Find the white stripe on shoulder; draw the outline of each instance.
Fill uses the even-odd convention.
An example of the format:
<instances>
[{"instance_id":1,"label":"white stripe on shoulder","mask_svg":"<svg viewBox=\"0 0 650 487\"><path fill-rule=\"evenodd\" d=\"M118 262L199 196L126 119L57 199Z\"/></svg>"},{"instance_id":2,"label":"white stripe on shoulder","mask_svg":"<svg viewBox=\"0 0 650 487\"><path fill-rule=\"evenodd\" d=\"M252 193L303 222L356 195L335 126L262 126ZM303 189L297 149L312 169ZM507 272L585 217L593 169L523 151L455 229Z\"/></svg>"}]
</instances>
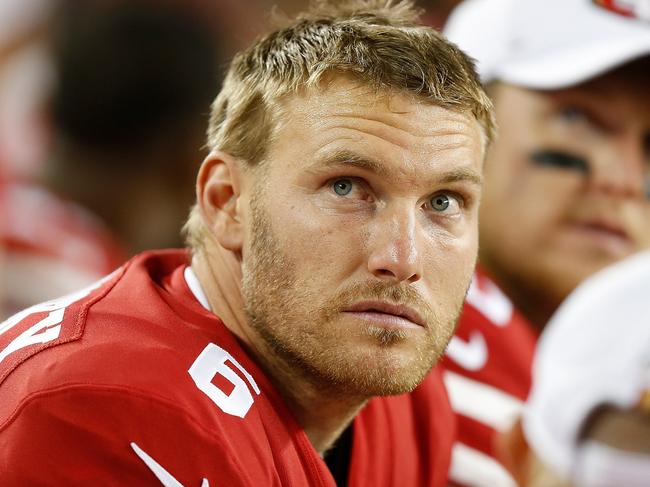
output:
<instances>
[{"instance_id":1,"label":"white stripe on shoulder","mask_svg":"<svg viewBox=\"0 0 650 487\"><path fill-rule=\"evenodd\" d=\"M198 279L191 266L186 266L184 273L184 277L187 284L190 290L199 302L206 310L211 311L209 303L207 298Z\"/></svg>"},{"instance_id":2,"label":"white stripe on shoulder","mask_svg":"<svg viewBox=\"0 0 650 487\"><path fill-rule=\"evenodd\" d=\"M455 412L486 424L497 430L502 431L510 427L521 412L523 405L522 401L496 388L465 377L453 372L444 371L444 379L452 407Z\"/></svg>"},{"instance_id":3,"label":"white stripe on shoulder","mask_svg":"<svg viewBox=\"0 0 650 487\"><path fill-rule=\"evenodd\" d=\"M461 443L457 443L453 446L452 455L452 460L449 475L450 480L471 487L516 487L516 483L512 477L503 466L491 457L479 451Z\"/></svg>"}]
</instances>

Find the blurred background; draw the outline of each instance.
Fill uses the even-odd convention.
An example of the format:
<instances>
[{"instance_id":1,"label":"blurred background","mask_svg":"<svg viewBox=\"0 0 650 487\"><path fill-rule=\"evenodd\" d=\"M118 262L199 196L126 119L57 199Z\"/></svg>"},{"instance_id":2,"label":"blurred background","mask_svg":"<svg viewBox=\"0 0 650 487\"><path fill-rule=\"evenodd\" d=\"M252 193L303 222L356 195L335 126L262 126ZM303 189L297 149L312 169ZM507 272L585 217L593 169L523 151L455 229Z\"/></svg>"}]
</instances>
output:
<instances>
[{"instance_id":1,"label":"blurred background","mask_svg":"<svg viewBox=\"0 0 650 487\"><path fill-rule=\"evenodd\" d=\"M221 77L231 56L272 25L274 15L292 15L308 5L304 0L0 0L0 320L20 309L74 290L113 270L134 253L151 248L182 246L179 231L194 197L194 178L201 160L210 102L219 90ZM427 23L440 28L457 0L421 1Z\"/></svg>"}]
</instances>

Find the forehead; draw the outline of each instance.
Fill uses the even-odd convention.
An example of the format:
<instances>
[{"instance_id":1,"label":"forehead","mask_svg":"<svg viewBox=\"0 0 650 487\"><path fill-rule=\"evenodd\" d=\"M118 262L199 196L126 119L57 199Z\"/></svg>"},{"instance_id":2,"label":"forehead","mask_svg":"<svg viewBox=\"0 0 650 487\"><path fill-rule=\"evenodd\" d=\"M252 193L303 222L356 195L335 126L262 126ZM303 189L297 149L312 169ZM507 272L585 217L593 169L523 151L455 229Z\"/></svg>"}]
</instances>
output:
<instances>
[{"instance_id":1,"label":"forehead","mask_svg":"<svg viewBox=\"0 0 650 487\"><path fill-rule=\"evenodd\" d=\"M385 91L380 91L346 78L337 78L322 86L309 89L286 100L282 109L282 117L276 139L276 150L290 150L298 148L318 153L351 145L379 155L389 155L405 163L412 163L417 160L432 162L447 159L462 159L471 164L482 161L484 138L480 125L472 115L451 110L436 106L407 94Z\"/></svg>"},{"instance_id":2,"label":"forehead","mask_svg":"<svg viewBox=\"0 0 650 487\"><path fill-rule=\"evenodd\" d=\"M382 123L388 127L394 126L402 131L421 137L425 137L430 134L445 132L472 135L478 125L475 119L471 116L433 105L408 94L385 90L378 90L350 79L341 77L332 80L324 86L310 89L290 98L286 105L289 116L317 126L325 126L347 119L359 118Z\"/></svg>"}]
</instances>

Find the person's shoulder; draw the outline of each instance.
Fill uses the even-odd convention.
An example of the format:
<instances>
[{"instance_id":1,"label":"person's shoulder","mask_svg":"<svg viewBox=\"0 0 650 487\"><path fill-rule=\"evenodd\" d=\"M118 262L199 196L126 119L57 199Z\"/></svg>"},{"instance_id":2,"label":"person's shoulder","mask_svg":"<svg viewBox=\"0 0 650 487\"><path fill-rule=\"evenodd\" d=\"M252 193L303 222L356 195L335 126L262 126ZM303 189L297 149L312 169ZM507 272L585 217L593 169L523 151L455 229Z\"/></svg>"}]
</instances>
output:
<instances>
[{"instance_id":1,"label":"person's shoulder","mask_svg":"<svg viewBox=\"0 0 650 487\"><path fill-rule=\"evenodd\" d=\"M537 339L533 326L519 313L510 300L492 279L479 269L472 280L454 337L450 341L443 364L446 369L507 390L515 395L525 397L529 384L530 369Z\"/></svg>"},{"instance_id":2,"label":"person's shoulder","mask_svg":"<svg viewBox=\"0 0 650 487\"><path fill-rule=\"evenodd\" d=\"M173 320L174 313L167 311L169 307L157 292L156 286L145 267L150 263L146 256L138 256L112 274L89 286L69 295L30 307L0 324L0 384L5 398L14 397L19 400L44 388L62 387L68 384L119 383L136 383L139 379L143 383L156 384L160 381L151 381L156 374L178 358L180 352L171 345L171 334L174 327L180 330L179 319ZM11 401L2 401L6 407Z\"/></svg>"},{"instance_id":3,"label":"person's shoulder","mask_svg":"<svg viewBox=\"0 0 650 487\"><path fill-rule=\"evenodd\" d=\"M255 485L245 482L251 470L242 461L236 446L242 444L236 430L225 432L206 427L182 406L166 399L131 389L127 385L68 384L31 395L8 418L0 418L0 463L3 467L2 479L12 485L41 484L46 478L48 484L65 485L80 485L94 483L101 478L104 485L159 485L155 478L167 485L199 485L204 478L210 482L222 481L230 485Z\"/></svg>"},{"instance_id":4,"label":"person's shoulder","mask_svg":"<svg viewBox=\"0 0 650 487\"><path fill-rule=\"evenodd\" d=\"M536 345L536 336L531 325L516 309L511 301L493 280L479 268L473 278L455 335L451 340L442 363L444 369L444 379L457 420L457 442L454 446L450 476L453 485L488 485L512 482L505 469L496 461L494 448L496 432L507 428L519 413L530 388L532 362Z\"/></svg>"},{"instance_id":5,"label":"person's shoulder","mask_svg":"<svg viewBox=\"0 0 650 487\"><path fill-rule=\"evenodd\" d=\"M0 385L18 367L27 362L34 356L47 350L55 348L60 345L77 342L83 336L88 315L88 311L91 306L106 295L119 279L124 271L121 269L83 289L62 297L32 306L15 314L0 324Z\"/></svg>"},{"instance_id":6,"label":"person's shoulder","mask_svg":"<svg viewBox=\"0 0 650 487\"><path fill-rule=\"evenodd\" d=\"M39 471L31 459L38 458L54 470L62 471L56 462L77 461L87 465L87 471L103 478L100 472L113 472L118 482L142 485L140 476L152 475L154 460L185 485L198 484L206 471L230 485L267 485L284 472L298 485L306 485L304 462L313 461L311 451L297 441L291 419L284 416L271 385L218 318L191 299L191 291L183 287L184 255L158 254L138 257L104 280L78 293L31 308L2 324L0 338L0 465L13 464L16 479L38 482ZM90 481L73 465L61 477L61 483ZM48 453L48 438L57 438L57 452ZM286 450L281 459L273 452L281 447ZM276 472L276 461L284 462ZM255 465L248 464L255 455Z\"/></svg>"},{"instance_id":7,"label":"person's shoulder","mask_svg":"<svg viewBox=\"0 0 650 487\"><path fill-rule=\"evenodd\" d=\"M472 279L467 295L466 300L459 324L459 332L479 329L483 331L502 330L506 333L511 332L513 328L518 328L524 326L530 326L514 306L511 300L501 289L498 285L485 271L478 267Z\"/></svg>"}]
</instances>

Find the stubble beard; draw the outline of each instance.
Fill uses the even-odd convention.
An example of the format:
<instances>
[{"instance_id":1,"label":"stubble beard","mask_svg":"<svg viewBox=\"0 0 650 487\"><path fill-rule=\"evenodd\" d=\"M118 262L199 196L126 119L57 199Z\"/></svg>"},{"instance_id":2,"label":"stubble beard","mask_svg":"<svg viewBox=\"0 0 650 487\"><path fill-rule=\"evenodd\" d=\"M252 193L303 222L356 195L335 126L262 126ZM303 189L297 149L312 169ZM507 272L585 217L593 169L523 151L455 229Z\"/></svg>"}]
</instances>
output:
<instances>
[{"instance_id":1,"label":"stubble beard","mask_svg":"<svg viewBox=\"0 0 650 487\"><path fill-rule=\"evenodd\" d=\"M306 381L313 387L324 392L360 397L395 395L411 391L419 384L441 356L455 328L462 306L464 295L459 298L455 309L445 320L438 316L416 291L407 285L395 285L377 281L358 283L346 288L320 306L314 304L322 296L310 294L298 279L297 264L281 248L262 205L262 195L251 199L251 246L244 262L242 288L245 310L250 324L261 339L268 356L264 360L268 369L281 369L283 376L298 383ZM405 361L398 351L391 353L391 349L403 348L410 334L405 330L371 326L359 329L356 335L335 322L345 306L365 299L382 300L408 304L420 311L428 325L426 339L411 340L409 359ZM360 339L367 343L371 339L376 345L373 352L366 346L353 346ZM308 278L318 279L317 275Z\"/></svg>"}]
</instances>

